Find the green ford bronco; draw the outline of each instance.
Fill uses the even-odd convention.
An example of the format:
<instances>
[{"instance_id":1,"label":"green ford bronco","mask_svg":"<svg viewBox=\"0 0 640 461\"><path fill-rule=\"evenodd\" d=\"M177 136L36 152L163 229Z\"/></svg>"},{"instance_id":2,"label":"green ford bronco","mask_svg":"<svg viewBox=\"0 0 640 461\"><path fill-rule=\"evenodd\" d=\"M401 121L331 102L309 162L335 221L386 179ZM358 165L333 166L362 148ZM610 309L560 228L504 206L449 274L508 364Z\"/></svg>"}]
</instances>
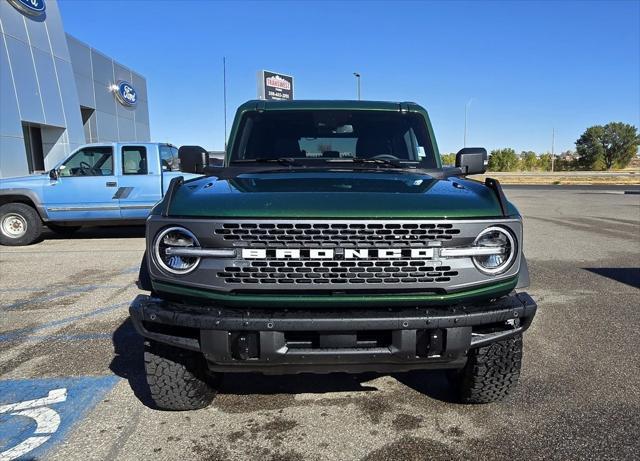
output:
<instances>
[{"instance_id":1,"label":"green ford bronco","mask_svg":"<svg viewBox=\"0 0 640 461\"><path fill-rule=\"evenodd\" d=\"M497 180L473 181L465 176L484 172L488 156L484 148L464 148L457 154L455 167L443 167L427 112L417 104L363 101L248 101L237 110L223 168L207 167L205 176L185 181L176 177L146 222L146 248L138 285L151 294L138 296L129 309L136 330L145 338L145 368L151 395L158 408L180 410L201 408L211 403L223 373L258 372L267 374L349 372L398 372L419 369L443 369L460 401L468 403L492 402L507 396L517 383L522 360L522 335L532 322L537 306L528 294L515 291L529 285L528 269L523 253L523 220L514 205L507 200Z\"/></svg>"}]
</instances>

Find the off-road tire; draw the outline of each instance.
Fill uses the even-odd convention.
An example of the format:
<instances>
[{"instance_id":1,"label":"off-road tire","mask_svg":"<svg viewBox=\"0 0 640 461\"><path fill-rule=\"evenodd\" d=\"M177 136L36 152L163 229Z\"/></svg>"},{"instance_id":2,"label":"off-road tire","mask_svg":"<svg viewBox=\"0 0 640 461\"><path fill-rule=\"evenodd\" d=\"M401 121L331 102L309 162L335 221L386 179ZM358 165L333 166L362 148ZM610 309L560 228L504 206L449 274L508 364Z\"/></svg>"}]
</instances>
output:
<instances>
[{"instance_id":1,"label":"off-road tire","mask_svg":"<svg viewBox=\"0 0 640 461\"><path fill-rule=\"evenodd\" d=\"M464 368L452 378L457 386L458 395L461 402L470 404L489 403L501 400L511 393L517 384L520 373L522 357L522 335L518 335L485 346L470 350L468 354L468 360Z\"/></svg>"},{"instance_id":2,"label":"off-road tire","mask_svg":"<svg viewBox=\"0 0 640 461\"><path fill-rule=\"evenodd\" d=\"M211 403L216 393L216 379L206 375L204 359L201 355L190 351L169 346L153 341L148 341L145 345L144 359L146 375L151 397L156 406L160 409L181 411L198 409L206 407Z\"/></svg>"},{"instance_id":3,"label":"off-road tire","mask_svg":"<svg viewBox=\"0 0 640 461\"><path fill-rule=\"evenodd\" d=\"M79 230L82 226L64 226L48 223L47 226L51 231L58 235L67 237L70 236Z\"/></svg>"},{"instance_id":4,"label":"off-road tire","mask_svg":"<svg viewBox=\"0 0 640 461\"><path fill-rule=\"evenodd\" d=\"M35 209L29 205L22 203L8 203L0 206L0 226L7 215L17 215L21 217L26 224L26 230L24 234L18 237L9 237L0 227L0 244L7 246L22 246L31 244L39 238L42 232L42 222L40 217Z\"/></svg>"}]
</instances>

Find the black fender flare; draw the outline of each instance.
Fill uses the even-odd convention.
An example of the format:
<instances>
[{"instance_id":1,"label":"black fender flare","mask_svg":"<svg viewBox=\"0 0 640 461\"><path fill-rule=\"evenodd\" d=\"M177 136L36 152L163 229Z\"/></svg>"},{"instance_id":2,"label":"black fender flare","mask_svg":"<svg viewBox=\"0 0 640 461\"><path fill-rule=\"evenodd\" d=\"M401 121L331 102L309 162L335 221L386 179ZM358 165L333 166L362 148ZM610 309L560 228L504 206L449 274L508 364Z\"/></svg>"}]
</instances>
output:
<instances>
[{"instance_id":1,"label":"black fender flare","mask_svg":"<svg viewBox=\"0 0 640 461\"><path fill-rule=\"evenodd\" d=\"M518 281L515 289L520 289L528 287L530 284L530 280L527 260L524 254L522 254L521 257L520 269L518 277Z\"/></svg>"},{"instance_id":2,"label":"black fender flare","mask_svg":"<svg viewBox=\"0 0 640 461\"><path fill-rule=\"evenodd\" d=\"M144 291L153 292L153 288L151 282L150 274L148 268L148 264L147 253L145 250L140 266L138 279L136 283L139 289Z\"/></svg>"}]
</instances>

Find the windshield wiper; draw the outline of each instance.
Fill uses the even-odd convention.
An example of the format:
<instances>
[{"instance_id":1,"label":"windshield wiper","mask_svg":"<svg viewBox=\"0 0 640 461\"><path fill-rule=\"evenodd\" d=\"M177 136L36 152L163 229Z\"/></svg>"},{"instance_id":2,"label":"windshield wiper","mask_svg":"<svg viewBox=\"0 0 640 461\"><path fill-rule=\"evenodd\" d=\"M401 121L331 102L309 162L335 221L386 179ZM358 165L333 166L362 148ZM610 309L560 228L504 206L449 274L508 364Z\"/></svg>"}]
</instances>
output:
<instances>
[{"instance_id":1,"label":"windshield wiper","mask_svg":"<svg viewBox=\"0 0 640 461\"><path fill-rule=\"evenodd\" d=\"M262 158L233 160L231 164L240 163L276 163L284 165L299 165L295 158L279 157L281 158Z\"/></svg>"}]
</instances>

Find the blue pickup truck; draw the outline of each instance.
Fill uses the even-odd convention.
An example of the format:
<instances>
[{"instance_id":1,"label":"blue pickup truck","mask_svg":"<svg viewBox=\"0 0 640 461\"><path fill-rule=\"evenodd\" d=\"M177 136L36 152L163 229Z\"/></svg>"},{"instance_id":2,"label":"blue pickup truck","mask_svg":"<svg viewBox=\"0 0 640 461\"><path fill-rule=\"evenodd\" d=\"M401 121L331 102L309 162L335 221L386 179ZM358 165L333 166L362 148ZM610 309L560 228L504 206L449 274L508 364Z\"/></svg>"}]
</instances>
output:
<instances>
[{"instance_id":1,"label":"blue pickup truck","mask_svg":"<svg viewBox=\"0 0 640 461\"><path fill-rule=\"evenodd\" d=\"M56 233L69 234L86 225L142 224L155 203L162 198L172 178L182 176L186 179L200 175L206 165L206 150L196 146L185 146L179 149L172 145L164 143L99 143L82 146L47 173L4 179L0 179L0 244L15 246L31 244L39 238L45 226Z\"/></svg>"}]
</instances>

